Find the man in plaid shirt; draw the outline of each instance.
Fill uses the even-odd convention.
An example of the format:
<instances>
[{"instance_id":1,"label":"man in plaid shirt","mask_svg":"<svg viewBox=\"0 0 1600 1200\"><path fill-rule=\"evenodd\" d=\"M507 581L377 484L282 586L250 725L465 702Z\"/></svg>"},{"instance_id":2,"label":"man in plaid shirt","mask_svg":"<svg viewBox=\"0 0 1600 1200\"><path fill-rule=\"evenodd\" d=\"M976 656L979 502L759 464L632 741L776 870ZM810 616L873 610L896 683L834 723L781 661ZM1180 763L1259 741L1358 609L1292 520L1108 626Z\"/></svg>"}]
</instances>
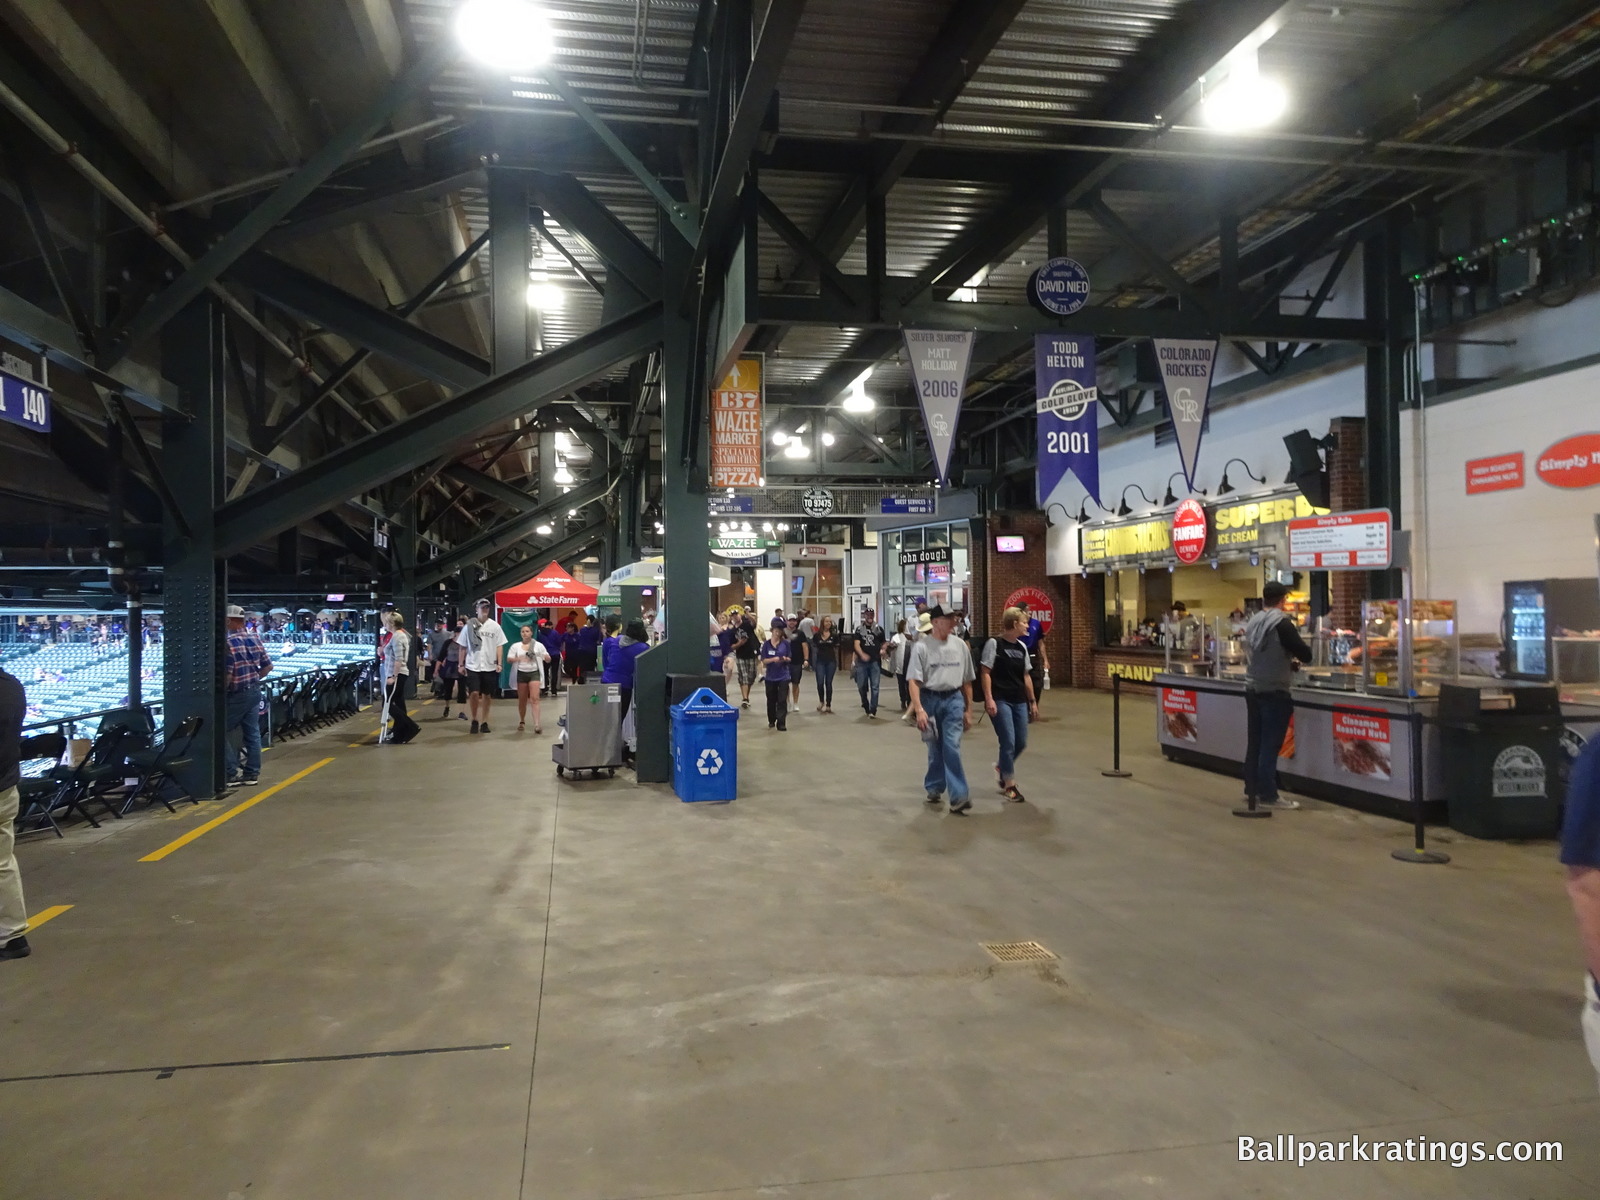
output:
<instances>
[{"instance_id":1,"label":"man in plaid shirt","mask_svg":"<svg viewBox=\"0 0 1600 1200\"><path fill-rule=\"evenodd\" d=\"M260 711L262 696L262 680L274 668L259 637L245 629L245 614L241 606L233 605L227 609L226 668L226 712L223 736L228 737L236 727L241 730L243 743L243 775L239 775L237 762L233 763L228 782L254 786L259 782L261 755Z\"/></svg>"}]
</instances>

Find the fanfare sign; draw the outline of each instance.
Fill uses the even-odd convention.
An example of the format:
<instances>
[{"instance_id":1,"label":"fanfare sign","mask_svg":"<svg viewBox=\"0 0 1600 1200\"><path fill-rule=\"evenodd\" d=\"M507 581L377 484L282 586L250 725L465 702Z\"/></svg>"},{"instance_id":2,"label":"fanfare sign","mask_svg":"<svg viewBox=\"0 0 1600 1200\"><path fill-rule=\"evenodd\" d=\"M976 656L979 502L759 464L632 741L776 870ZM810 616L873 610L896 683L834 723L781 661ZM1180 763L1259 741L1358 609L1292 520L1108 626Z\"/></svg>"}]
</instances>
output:
<instances>
[{"instance_id":1,"label":"fanfare sign","mask_svg":"<svg viewBox=\"0 0 1600 1200\"><path fill-rule=\"evenodd\" d=\"M49 391L35 383L10 374L0 374L0 419L35 431L47 433L51 431L51 397Z\"/></svg>"},{"instance_id":2,"label":"fanfare sign","mask_svg":"<svg viewBox=\"0 0 1600 1200\"><path fill-rule=\"evenodd\" d=\"M1354 512L1332 514L1295 519L1289 523L1289 567L1321 570L1366 569L1384 569L1390 567L1392 552L1392 514L1387 508Z\"/></svg>"},{"instance_id":3,"label":"fanfare sign","mask_svg":"<svg viewBox=\"0 0 1600 1200\"><path fill-rule=\"evenodd\" d=\"M713 488L758 488L764 475L764 442L763 409L764 359L756 357L740 357L711 397L710 462L711 476L710 483Z\"/></svg>"}]
</instances>

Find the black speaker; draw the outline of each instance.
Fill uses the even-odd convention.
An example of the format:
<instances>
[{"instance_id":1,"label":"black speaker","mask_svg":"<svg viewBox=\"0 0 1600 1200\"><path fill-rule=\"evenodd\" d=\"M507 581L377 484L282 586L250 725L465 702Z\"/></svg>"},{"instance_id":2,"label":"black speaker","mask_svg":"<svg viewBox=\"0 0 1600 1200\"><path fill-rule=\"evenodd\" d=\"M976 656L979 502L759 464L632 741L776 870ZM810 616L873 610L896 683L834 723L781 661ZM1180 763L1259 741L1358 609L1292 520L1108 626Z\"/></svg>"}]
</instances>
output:
<instances>
[{"instance_id":1,"label":"black speaker","mask_svg":"<svg viewBox=\"0 0 1600 1200\"><path fill-rule=\"evenodd\" d=\"M1322 442L1315 438L1306 430L1297 430L1283 438L1290 457L1288 481L1294 483L1301 493L1313 507L1324 509L1330 508L1330 479L1321 455Z\"/></svg>"}]
</instances>

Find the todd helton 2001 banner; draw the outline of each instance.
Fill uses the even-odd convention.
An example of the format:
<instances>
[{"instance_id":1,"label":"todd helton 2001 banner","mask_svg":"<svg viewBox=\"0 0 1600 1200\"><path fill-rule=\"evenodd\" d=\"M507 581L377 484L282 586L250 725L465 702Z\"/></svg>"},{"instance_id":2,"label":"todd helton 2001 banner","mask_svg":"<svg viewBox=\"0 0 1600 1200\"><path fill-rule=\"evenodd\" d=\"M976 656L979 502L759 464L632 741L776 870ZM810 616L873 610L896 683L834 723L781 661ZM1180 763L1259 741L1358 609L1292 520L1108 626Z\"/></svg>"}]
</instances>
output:
<instances>
[{"instance_id":1,"label":"todd helton 2001 banner","mask_svg":"<svg viewBox=\"0 0 1600 1200\"><path fill-rule=\"evenodd\" d=\"M1099 503L1098 455L1098 393L1094 338L1057 333L1036 335L1037 499L1041 507L1049 503L1049 497L1068 471L1075 473L1092 499Z\"/></svg>"}]
</instances>

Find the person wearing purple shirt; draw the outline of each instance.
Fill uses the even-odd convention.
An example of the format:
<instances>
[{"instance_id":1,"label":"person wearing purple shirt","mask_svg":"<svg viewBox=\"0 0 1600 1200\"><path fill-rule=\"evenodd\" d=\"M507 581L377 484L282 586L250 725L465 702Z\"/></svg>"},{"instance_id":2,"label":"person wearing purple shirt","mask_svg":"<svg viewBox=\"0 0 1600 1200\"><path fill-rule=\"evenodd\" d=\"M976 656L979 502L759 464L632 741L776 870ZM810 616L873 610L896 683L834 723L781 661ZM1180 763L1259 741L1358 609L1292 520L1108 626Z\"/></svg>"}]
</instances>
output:
<instances>
[{"instance_id":1,"label":"person wearing purple shirt","mask_svg":"<svg viewBox=\"0 0 1600 1200\"><path fill-rule=\"evenodd\" d=\"M769 727L785 732L791 672L791 646L785 635L785 627L775 620L771 628L769 639L760 646L760 658L764 669Z\"/></svg>"}]
</instances>

